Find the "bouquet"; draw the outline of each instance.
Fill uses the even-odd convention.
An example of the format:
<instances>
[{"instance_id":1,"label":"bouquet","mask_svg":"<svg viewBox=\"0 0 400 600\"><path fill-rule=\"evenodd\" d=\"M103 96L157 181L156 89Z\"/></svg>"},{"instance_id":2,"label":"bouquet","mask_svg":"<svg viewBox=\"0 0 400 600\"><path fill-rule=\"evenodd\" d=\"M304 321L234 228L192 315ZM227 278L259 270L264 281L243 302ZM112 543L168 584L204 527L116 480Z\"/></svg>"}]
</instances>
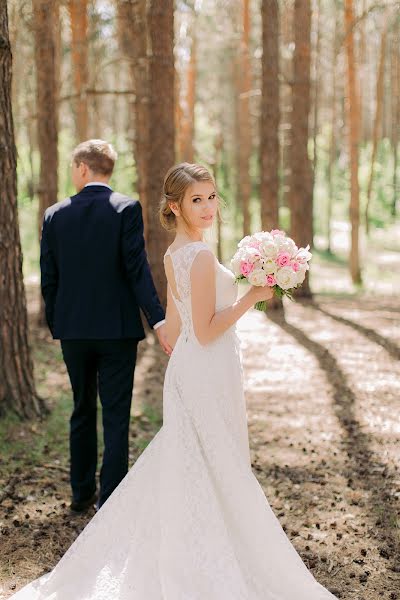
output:
<instances>
[{"instance_id":1,"label":"bouquet","mask_svg":"<svg viewBox=\"0 0 400 600\"><path fill-rule=\"evenodd\" d=\"M305 248L298 248L293 240L285 235L284 231L275 229L270 232L259 232L245 237L239 242L237 251L232 259L231 264L237 281L245 279L253 286L270 286L277 297L286 296L293 300L292 291L303 283L312 255L309 251L310 245ZM255 308L265 312L267 305L266 301L256 302Z\"/></svg>"}]
</instances>

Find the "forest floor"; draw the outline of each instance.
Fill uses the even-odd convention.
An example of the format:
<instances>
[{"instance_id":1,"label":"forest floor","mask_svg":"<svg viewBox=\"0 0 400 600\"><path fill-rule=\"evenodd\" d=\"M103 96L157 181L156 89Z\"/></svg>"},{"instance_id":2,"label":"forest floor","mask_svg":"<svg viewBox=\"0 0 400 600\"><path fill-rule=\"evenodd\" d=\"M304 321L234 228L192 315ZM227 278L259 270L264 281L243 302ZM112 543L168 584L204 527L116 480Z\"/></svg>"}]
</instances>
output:
<instances>
[{"instance_id":1,"label":"forest floor","mask_svg":"<svg viewBox=\"0 0 400 600\"><path fill-rule=\"evenodd\" d=\"M237 325L242 347L253 468L271 506L295 547L318 581L340 598L350 600L400 599L400 430L399 407L400 369L400 306L393 296L378 297L343 294L334 295L318 294L312 303L286 303L284 313L250 311ZM4 600L23 584L51 569L95 512L77 516L69 511L70 493L68 471L68 420L71 408L69 385L59 346L45 331L32 326L31 337L39 392L48 398L51 414L41 422L21 423L11 417L0 425L0 596ZM161 425L163 374L168 360L150 335L141 344L136 373L130 439L132 464ZM29 304L33 314L37 309L37 288L29 288Z\"/></svg>"}]
</instances>

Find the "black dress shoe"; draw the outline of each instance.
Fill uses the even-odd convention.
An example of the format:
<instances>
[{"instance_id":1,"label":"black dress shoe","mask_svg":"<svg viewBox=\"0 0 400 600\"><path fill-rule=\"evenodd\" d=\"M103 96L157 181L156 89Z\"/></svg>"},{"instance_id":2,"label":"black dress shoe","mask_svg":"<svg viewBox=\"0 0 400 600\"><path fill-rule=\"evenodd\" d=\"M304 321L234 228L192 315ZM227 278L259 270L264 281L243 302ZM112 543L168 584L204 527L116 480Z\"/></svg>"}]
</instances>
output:
<instances>
[{"instance_id":1,"label":"black dress shoe","mask_svg":"<svg viewBox=\"0 0 400 600\"><path fill-rule=\"evenodd\" d=\"M82 512L86 510L95 504L97 500L97 493L94 493L91 497L85 500L79 501L79 502L74 500L71 502L70 507L71 511L76 512Z\"/></svg>"}]
</instances>

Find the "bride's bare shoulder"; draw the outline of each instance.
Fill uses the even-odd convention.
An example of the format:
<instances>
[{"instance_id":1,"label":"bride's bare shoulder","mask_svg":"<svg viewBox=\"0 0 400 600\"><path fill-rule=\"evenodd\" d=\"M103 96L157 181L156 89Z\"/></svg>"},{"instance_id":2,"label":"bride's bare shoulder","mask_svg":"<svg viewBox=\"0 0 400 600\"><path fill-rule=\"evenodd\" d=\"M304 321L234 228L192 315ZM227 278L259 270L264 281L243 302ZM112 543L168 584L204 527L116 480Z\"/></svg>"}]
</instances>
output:
<instances>
[{"instance_id":1,"label":"bride's bare shoulder","mask_svg":"<svg viewBox=\"0 0 400 600\"><path fill-rule=\"evenodd\" d=\"M193 260L192 267L192 276L201 276L208 272L214 271L215 267L215 263L216 259L214 254L210 248L204 245L204 247L200 247L197 252Z\"/></svg>"},{"instance_id":2,"label":"bride's bare shoulder","mask_svg":"<svg viewBox=\"0 0 400 600\"><path fill-rule=\"evenodd\" d=\"M193 241L187 242L188 241L182 242L177 243L175 239L166 251L172 254L181 250L186 250L191 251L202 248L209 248L209 246L204 242L200 240Z\"/></svg>"}]
</instances>

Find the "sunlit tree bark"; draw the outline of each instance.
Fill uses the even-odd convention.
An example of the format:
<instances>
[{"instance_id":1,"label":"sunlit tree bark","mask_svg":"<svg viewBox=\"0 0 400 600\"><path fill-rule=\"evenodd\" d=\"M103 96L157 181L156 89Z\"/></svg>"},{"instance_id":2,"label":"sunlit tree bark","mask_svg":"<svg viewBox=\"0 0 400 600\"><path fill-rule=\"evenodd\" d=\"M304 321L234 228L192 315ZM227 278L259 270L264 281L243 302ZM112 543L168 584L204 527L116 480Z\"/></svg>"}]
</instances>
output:
<instances>
[{"instance_id":1,"label":"sunlit tree bark","mask_svg":"<svg viewBox=\"0 0 400 600\"><path fill-rule=\"evenodd\" d=\"M238 123L239 137L237 141L238 145L238 186L239 204L242 210L243 222L243 235L249 235L251 226L250 211L251 181L250 176L251 134L251 129L249 103L249 95L252 83L249 49L250 15L249 0L242 0L242 37L240 49L240 60L239 58L240 69L238 75Z\"/></svg>"},{"instance_id":2,"label":"sunlit tree bark","mask_svg":"<svg viewBox=\"0 0 400 600\"><path fill-rule=\"evenodd\" d=\"M0 136L1 142L0 165L0 226L1 232L0 257L0 414L10 411L17 413L22 419L41 415L44 411L44 404L36 394L33 375L33 367L28 339L28 324L25 292L22 269L22 256L19 232L17 205L16 153L11 102L12 57L9 39L7 8L6 2L0 2Z\"/></svg>"},{"instance_id":3,"label":"sunlit tree bark","mask_svg":"<svg viewBox=\"0 0 400 600\"><path fill-rule=\"evenodd\" d=\"M294 69L294 77L292 89L291 138L290 153L291 171L289 197L291 216L291 235L299 246L312 245L313 235L313 181L311 163L308 154L309 124L311 81L310 83L311 33L311 11L310 0L295 0L294 10L295 34ZM296 294L305 297L311 296L308 274L302 286Z\"/></svg>"},{"instance_id":4,"label":"sunlit tree bark","mask_svg":"<svg viewBox=\"0 0 400 600\"><path fill-rule=\"evenodd\" d=\"M280 118L279 93L279 13L278 0L263 0L262 5L263 56L262 63L262 86L260 138L260 176L261 218L262 229L267 231L279 227L279 122Z\"/></svg>"},{"instance_id":5,"label":"sunlit tree bark","mask_svg":"<svg viewBox=\"0 0 400 600\"><path fill-rule=\"evenodd\" d=\"M88 84L88 38L87 0L69 0L68 5L69 10L72 36L71 43L71 53L73 73L73 77L76 97L74 104L75 108L75 113L76 127L78 142L85 141L88 137L88 105L86 92Z\"/></svg>"},{"instance_id":6,"label":"sunlit tree bark","mask_svg":"<svg viewBox=\"0 0 400 600\"><path fill-rule=\"evenodd\" d=\"M354 18L353 5L352 0L345 0L345 40L347 59L347 120L349 147L351 188L350 207L351 239L350 262L350 271L353 282L357 284L361 284L361 274L359 252L359 188L358 171L359 159L358 155L359 133L359 122L358 105L356 79L356 70L354 52L354 35L353 30Z\"/></svg>"},{"instance_id":7,"label":"sunlit tree bark","mask_svg":"<svg viewBox=\"0 0 400 600\"><path fill-rule=\"evenodd\" d=\"M58 201L58 127L57 104L57 92L59 78L57 72L59 66L57 62L57 42L56 38L58 10L58 0L33 0L34 31L35 49L36 87L37 123L37 134L40 157L40 171L38 191L39 200L38 223L38 231L40 236L43 217L46 208ZM44 306L42 297L40 300L39 324L45 326Z\"/></svg>"}]
</instances>

